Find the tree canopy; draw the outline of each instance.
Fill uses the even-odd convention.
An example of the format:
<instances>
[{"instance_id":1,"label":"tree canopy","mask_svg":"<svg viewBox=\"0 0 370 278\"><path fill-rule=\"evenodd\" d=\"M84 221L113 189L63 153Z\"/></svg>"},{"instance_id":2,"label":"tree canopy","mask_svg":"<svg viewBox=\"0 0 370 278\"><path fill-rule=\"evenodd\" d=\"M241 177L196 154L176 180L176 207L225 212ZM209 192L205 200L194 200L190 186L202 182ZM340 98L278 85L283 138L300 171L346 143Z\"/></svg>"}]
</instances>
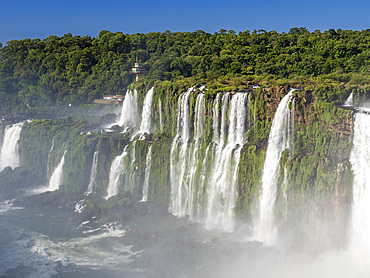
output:
<instances>
[{"instance_id":1,"label":"tree canopy","mask_svg":"<svg viewBox=\"0 0 370 278\"><path fill-rule=\"evenodd\" d=\"M370 29L359 31L332 29L322 32L318 30L311 32L302 27L294 27L287 33L261 30L238 32L223 29L213 34L199 30L192 32L169 32L126 34L119 32L114 33L104 30L100 32L98 37L65 35L61 37L50 36L45 39L29 39L9 41L5 46L0 45L0 114L23 109L27 106L39 106L87 103L106 94L124 94L128 86L134 81L134 77L130 72L137 58L147 72L144 78L148 80L176 80L184 78L193 78L197 80L213 80L229 74L241 76L265 76L272 75L278 78L313 77L328 74L356 73L366 75L370 70Z\"/></svg>"}]
</instances>

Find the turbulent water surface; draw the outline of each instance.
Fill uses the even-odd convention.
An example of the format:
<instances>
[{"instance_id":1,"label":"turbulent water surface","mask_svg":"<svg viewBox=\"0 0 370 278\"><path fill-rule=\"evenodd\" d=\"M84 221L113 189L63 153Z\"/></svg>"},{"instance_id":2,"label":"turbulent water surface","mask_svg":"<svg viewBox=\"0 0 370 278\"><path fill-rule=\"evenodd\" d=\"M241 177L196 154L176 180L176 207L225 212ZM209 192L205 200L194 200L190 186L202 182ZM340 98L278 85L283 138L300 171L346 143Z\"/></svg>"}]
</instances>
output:
<instances>
[{"instance_id":1,"label":"turbulent water surface","mask_svg":"<svg viewBox=\"0 0 370 278\"><path fill-rule=\"evenodd\" d=\"M122 145L120 154L112 158L106 168L108 178L106 187L100 189L96 180L102 173L98 167L106 153L93 149L88 160L88 182L81 187L80 200L62 200L54 207L41 204L53 201L53 194L64 182L64 166L70 152L65 151L57 162L50 163L55 147L54 137L47 155L48 164L45 170L48 184L38 189L20 191L18 198L27 195L23 202L16 200L3 200L0 204L0 277L125 277L129 278L160 277L203 277L260 277L323 278L368 277L370 270L369 256L370 252L370 178L369 174L370 150L370 116L362 110L355 115L352 150L350 160L353 173L353 198L351 210L352 216L348 224L348 241L339 243L342 248L317 248L314 253L309 246L317 244L314 238L302 237L292 242L290 235L295 229L281 229L277 234L276 205L279 174L284 175L279 189L282 199L279 207L283 221L288 222L288 179L287 168L279 169L282 152L288 149L290 156L294 151L294 112L295 102L292 91L283 97L275 113L269 136L261 180L261 189L256 196L253 223L238 219L235 213L238 197L237 187L240 158L243 148L251 137L251 127L255 125L255 108L252 116L250 104L251 93L244 92L230 93L218 93L212 101L206 102L205 86L197 90L193 87L180 95L174 116L178 119L170 143L168 177L169 187L167 208L153 204L150 180L155 159L154 147L156 142L149 133L156 129L163 131L162 107L160 98L158 104L159 124L154 122L156 115L153 103L153 88L148 91L144 99L141 118L138 114L138 99L136 91L127 93L118 123L121 133L129 139ZM8 126L5 131L0 156L1 166L19 167L18 142L23 123ZM141 199L122 210L115 210L115 204L108 199L118 198L125 206L127 199L122 197L132 193L138 185L132 183L139 180ZM87 211L95 204L91 200L96 201L103 210ZM352 94L344 105L353 106ZM144 160L140 161L139 152L144 150ZM144 166L141 174L138 168L138 161ZM205 140L206 132L211 132L210 140ZM209 115L213 116L212 121L205 121ZM34 200L30 209L27 200Z\"/></svg>"},{"instance_id":2,"label":"turbulent water surface","mask_svg":"<svg viewBox=\"0 0 370 278\"><path fill-rule=\"evenodd\" d=\"M92 219L84 221L77 212L72 213L59 210L38 208L28 209L13 206L8 202L0 203L0 277L82 277L126 277L130 278L159 277L219 277L265 277L318 277L322 278L337 277L367 277L369 266L364 260L359 261L346 251L332 251L318 255L299 252L280 247L268 248L259 243L246 240L244 227L240 225L235 232L229 233L213 230L205 230L202 226L183 219L177 219L165 213L155 213L121 224L114 222L103 224Z\"/></svg>"},{"instance_id":3,"label":"turbulent water surface","mask_svg":"<svg viewBox=\"0 0 370 278\"><path fill-rule=\"evenodd\" d=\"M120 273L125 273L126 277L138 277L127 275L133 272L141 270L128 269L127 265L132 261L131 256L136 256L135 252L130 251L130 247L126 246L120 239L125 235L125 231L116 223L110 223L102 225L93 221L80 222L72 215L59 210L43 209L26 209L13 206L9 203L1 203L0 208L0 228L1 234L0 243L0 277L114 277Z\"/></svg>"}]
</instances>

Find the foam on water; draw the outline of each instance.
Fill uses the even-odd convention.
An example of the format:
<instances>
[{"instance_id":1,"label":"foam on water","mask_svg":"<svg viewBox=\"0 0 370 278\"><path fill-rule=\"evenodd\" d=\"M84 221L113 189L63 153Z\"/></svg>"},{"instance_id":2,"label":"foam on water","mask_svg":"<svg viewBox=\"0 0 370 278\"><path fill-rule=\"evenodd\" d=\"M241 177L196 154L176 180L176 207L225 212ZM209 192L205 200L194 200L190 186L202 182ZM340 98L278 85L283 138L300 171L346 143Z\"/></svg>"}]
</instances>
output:
<instances>
[{"instance_id":1,"label":"foam on water","mask_svg":"<svg viewBox=\"0 0 370 278\"><path fill-rule=\"evenodd\" d=\"M128 269L128 264L132 261L131 256L140 254L140 251L136 252L132 252L130 246L125 246L119 239L123 237L125 233L120 224L115 222L103 225L92 230L88 225L88 221L81 224L78 228L80 236L69 238L51 239L50 237L38 232L22 228L12 228L4 223L7 219L2 219L0 258L0 277L28 277L32 278L45 277L50 277L64 273L68 273L73 269L92 269L123 270ZM40 219L43 219L43 215L39 215ZM10 207L6 203L5 207Z\"/></svg>"},{"instance_id":2,"label":"foam on water","mask_svg":"<svg viewBox=\"0 0 370 278\"><path fill-rule=\"evenodd\" d=\"M24 124L24 122L23 122L15 124L6 126L2 146L0 152L0 171L2 171L5 167L9 166L13 168L20 166L18 148L18 144L20 137L22 128Z\"/></svg>"}]
</instances>

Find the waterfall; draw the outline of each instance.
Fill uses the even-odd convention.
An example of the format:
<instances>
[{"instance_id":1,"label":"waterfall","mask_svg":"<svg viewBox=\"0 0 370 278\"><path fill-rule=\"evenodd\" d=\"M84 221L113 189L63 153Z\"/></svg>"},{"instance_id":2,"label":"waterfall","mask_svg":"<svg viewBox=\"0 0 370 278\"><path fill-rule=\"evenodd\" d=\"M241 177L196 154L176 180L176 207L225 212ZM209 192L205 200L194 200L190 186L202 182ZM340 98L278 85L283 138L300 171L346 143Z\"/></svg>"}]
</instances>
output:
<instances>
[{"instance_id":1,"label":"waterfall","mask_svg":"<svg viewBox=\"0 0 370 278\"><path fill-rule=\"evenodd\" d=\"M202 144L204 136L205 122L205 103L204 94L198 94L196 101L194 117L194 132L193 141L188 151L189 155L188 162L189 160L189 170L188 174L185 178L188 185L188 189L186 193L186 203L185 205L187 209L186 214L190 215L190 219L194 219L196 216L194 207L198 201L196 198L196 189L198 181L197 178L199 168L197 162L201 159L199 156L199 150Z\"/></svg>"},{"instance_id":2,"label":"waterfall","mask_svg":"<svg viewBox=\"0 0 370 278\"><path fill-rule=\"evenodd\" d=\"M294 153L294 138L295 140L294 133L294 129L295 121L294 123L295 105L295 99L293 98L291 102L291 109L289 114L288 115L288 143L287 145L289 149L289 156L292 156Z\"/></svg>"},{"instance_id":3,"label":"waterfall","mask_svg":"<svg viewBox=\"0 0 370 278\"><path fill-rule=\"evenodd\" d=\"M152 107L152 103L154 87L152 87L148 92L144 100L143 107L142 115L142 119L140 127L140 133L150 133L151 131L151 127Z\"/></svg>"},{"instance_id":4,"label":"waterfall","mask_svg":"<svg viewBox=\"0 0 370 278\"><path fill-rule=\"evenodd\" d=\"M255 98L254 102L253 115L253 123L254 137L255 142L256 140L257 128L256 121L257 123L256 118L256 105L257 101Z\"/></svg>"},{"instance_id":5,"label":"waterfall","mask_svg":"<svg viewBox=\"0 0 370 278\"><path fill-rule=\"evenodd\" d=\"M97 169L98 155L98 151L95 151L93 157L92 165L90 173L90 178L88 186L86 192L83 194L87 196L89 195L93 192L93 188L95 183L95 178Z\"/></svg>"},{"instance_id":6,"label":"waterfall","mask_svg":"<svg viewBox=\"0 0 370 278\"><path fill-rule=\"evenodd\" d=\"M347 99L344 104L344 106L353 106L353 94L351 91L351 93Z\"/></svg>"},{"instance_id":7,"label":"waterfall","mask_svg":"<svg viewBox=\"0 0 370 278\"><path fill-rule=\"evenodd\" d=\"M146 158L145 175L145 177L143 187L142 202L146 202L148 200L149 184L149 179L151 164L151 153L152 145L151 145L148 150L148 152Z\"/></svg>"},{"instance_id":8,"label":"waterfall","mask_svg":"<svg viewBox=\"0 0 370 278\"><path fill-rule=\"evenodd\" d=\"M212 141L214 142L218 142L219 140L220 135L219 124L219 103L220 93L218 93L213 103L212 114L213 112L213 137Z\"/></svg>"},{"instance_id":9,"label":"waterfall","mask_svg":"<svg viewBox=\"0 0 370 278\"><path fill-rule=\"evenodd\" d=\"M18 144L20 137L21 131L24 124L24 122L23 122L15 124L6 126L5 130L4 137L0 153L0 171L2 171L5 167L9 166L13 168L18 167L19 167L20 164L19 159Z\"/></svg>"},{"instance_id":10,"label":"waterfall","mask_svg":"<svg viewBox=\"0 0 370 278\"><path fill-rule=\"evenodd\" d=\"M284 221L286 222L288 217L288 176L286 167L284 167L284 174L282 188L282 194L283 200L282 213Z\"/></svg>"},{"instance_id":11,"label":"waterfall","mask_svg":"<svg viewBox=\"0 0 370 278\"><path fill-rule=\"evenodd\" d=\"M353 145L350 158L350 162L352 166L353 176L353 194L352 217L352 229L350 235L349 249L352 254L361 261L370 256L370 213L370 161L370 115L366 114L359 113L355 114Z\"/></svg>"},{"instance_id":12,"label":"waterfall","mask_svg":"<svg viewBox=\"0 0 370 278\"><path fill-rule=\"evenodd\" d=\"M134 179L137 168L136 157L136 147L137 141L134 141L132 144L133 147L132 148L131 154L129 155L129 159L131 159L130 167L127 170L128 172L126 176L126 183L127 189L132 190L135 185L134 183Z\"/></svg>"},{"instance_id":13,"label":"waterfall","mask_svg":"<svg viewBox=\"0 0 370 278\"><path fill-rule=\"evenodd\" d=\"M52 140L52 144L50 149L48 153L47 171L47 175L48 179L50 177L51 167L50 168L51 162L51 155L54 149L55 141L55 137L53 137Z\"/></svg>"},{"instance_id":14,"label":"waterfall","mask_svg":"<svg viewBox=\"0 0 370 278\"><path fill-rule=\"evenodd\" d=\"M160 128L160 132L163 132L163 124L162 111L162 107L161 100L160 98L158 103L159 109L159 114Z\"/></svg>"},{"instance_id":15,"label":"waterfall","mask_svg":"<svg viewBox=\"0 0 370 278\"><path fill-rule=\"evenodd\" d=\"M137 91L135 90L134 92L130 91L127 91L122 105L121 116L119 121L117 124L124 127L126 130L130 128L136 128L137 124L138 117L137 96Z\"/></svg>"},{"instance_id":16,"label":"waterfall","mask_svg":"<svg viewBox=\"0 0 370 278\"><path fill-rule=\"evenodd\" d=\"M246 126L250 126L247 117L248 115L246 101L248 94L237 93L230 99L229 116L229 129L226 133L227 111L227 107L229 94L224 95L222 101L222 107L220 139L216 147L216 151L211 182L208 187L207 193L208 195L208 202L206 220L206 228L221 228L231 232L234 228L234 209L237 197L236 182L237 184L237 174L241 149L245 141Z\"/></svg>"},{"instance_id":17,"label":"waterfall","mask_svg":"<svg viewBox=\"0 0 370 278\"><path fill-rule=\"evenodd\" d=\"M170 170L171 192L171 201L169 210L175 215L180 216L186 216L186 211L185 205L186 201L183 197L184 194L187 190L187 186L184 182L184 180L187 162L187 145L190 134L190 111L189 96L193 89L192 87L185 93L180 95L178 102L177 129L176 135L171 145L170 158Z\"/></svg>"},{"instance_id":18,"label":"waterfall","mask_svg":"<svg viewBox=\"0 0 370 278\"><path fill-rule=\"evenodd\" d=\"M268 245L272 245L276 238L276 229L274 215L274 206L276 199L276 186L278 178L279 168L279 159L280 161L282 151L288 147L288 128L290 124L288 120L290 116L289 103L292 97L292 89L281 101L276 111L271 127L264 165L262 175L262 190L260 198L259 218L256 220L255 224L254 237L258 240L263 242Z\"/></svg>"},{"instance_id":19,"label":"waterfall","mask_svg":"<svg viewBox=\"0 0 370 278\"><path fill-rule=\"evenodd\" d=\"M188 216L192 220L205 223L207 228L219 228L230 231L234 228L234 211L237 195L236 187L237 175L241 149L246 140L245 135L249 123L247 115L249 115L249 107L247 103L247 94L237 93L231 97L229 93L222 94L218 94L208 110L212 111L213 117L213 135L212 142L204 146L206 115L206 103L203 92L197 95L193 117L191 122L189 99L192 93L191 88L185 93L181 95L178 102L178 113L177 132L171 146L170 176L171 180L171 196L170 211L177 216ZM190 132L192 124L194 132L192 137ZM220 117L219 108L221 108L221 120Z\"/></svg>"},{"instance_id":20,"label":"waterfall","mask_svg":"<svg viewBox=\"0 0 370 278\"><path fill-rule=\"evenodd\" d=\"M127 155L127 149L128 145L126 145L121 155L117 156L113 161L111 165L109 178L109 182L107 190L107 194L104 198L107 200L112 197L119 193L119 182L121 173L123 169L123 165L124 159Z\"/></svg>"},{"instance_id":21,"label":"waterfall","mask_svg":"<svg viewBox=\"0 0 370 278\"><path fill-rule=\"evenodd\" d=\"M59 187L63 182L63 170L65 159L65 155L67 151L65 151L61 159L61 160L57 166L54 170L50 178L49 182L49 186L46 191L54 191L59 189Z\"/></svg>"}]
</instances>

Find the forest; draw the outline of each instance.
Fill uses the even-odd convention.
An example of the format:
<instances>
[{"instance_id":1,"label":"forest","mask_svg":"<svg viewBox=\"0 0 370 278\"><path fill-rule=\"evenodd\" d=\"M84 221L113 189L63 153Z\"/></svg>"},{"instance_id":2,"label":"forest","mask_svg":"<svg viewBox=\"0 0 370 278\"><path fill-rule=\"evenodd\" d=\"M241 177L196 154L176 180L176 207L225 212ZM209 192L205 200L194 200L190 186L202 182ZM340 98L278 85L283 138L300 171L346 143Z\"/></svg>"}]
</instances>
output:
<instances>
[{"instance_id":1,"label":"forest","mask_svg":"<svg viewBox=\"0 0 370 278\"><path fill-rule=\"evenodd\" d=\"M330 88L332 92L342 88L350 89L355 88L367 89L369 81L368 73L370 69L370 29L359 31L330 29L322 32L318 30L310 32L304 27L294 27L288 33L260 30L237 32L222 29L212 34L199 30L192 32L166 32L127 34L102 30L96 38L88 36L74 36L69 33L62 37L50 36L44 39L28 39L8 41L6 46L0 45L0 116L33 108L86 104L106 94L125 94L127 89L134 81L134 75L130 73L135 61L139 61L147 74L139 80L147 85L159 82L187 85L205 83L212 89L222 91L234 91L243 89L247 84L256 84L262 86L280 85L301 86L310 89Z\"/></svg>"}]
</instances>

